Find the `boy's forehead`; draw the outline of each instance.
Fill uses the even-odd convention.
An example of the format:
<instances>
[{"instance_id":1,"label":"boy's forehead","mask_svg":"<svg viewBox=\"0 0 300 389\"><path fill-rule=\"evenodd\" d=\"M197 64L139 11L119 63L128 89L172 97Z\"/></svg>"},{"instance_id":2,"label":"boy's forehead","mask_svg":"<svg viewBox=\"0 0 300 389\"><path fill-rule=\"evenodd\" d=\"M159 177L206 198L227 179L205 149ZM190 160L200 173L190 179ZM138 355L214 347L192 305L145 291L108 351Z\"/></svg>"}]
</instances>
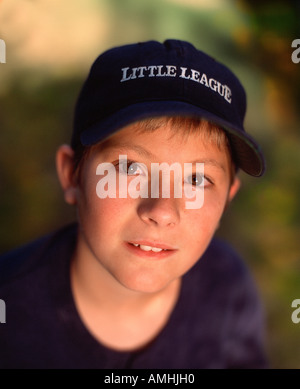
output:
<instances>
[{"instance_id":1,"label":"boy's forehead","mask_svg":"<svg viewBox=\"0 0 300 389\"><path fill-rule=\"evenodd\" d=\"M197 127L194 124L194 130L191 132L191 123L187 120L173 122L170 117L161 117L132 123L120 129L98 144L99 148L104 149L117 147L122 148L131 147L134 140L142 141L143 139L147 140L150 138L155 139L159 142L163 141L164 139L169 140L173 138L178 138L180 142L182 142L192 136L194 140L201 142L209 139L208 132L210 128L210 123L205 120L202 120ZM154 137L152 133L156 133Z\"/></svg>"}]
</instances>

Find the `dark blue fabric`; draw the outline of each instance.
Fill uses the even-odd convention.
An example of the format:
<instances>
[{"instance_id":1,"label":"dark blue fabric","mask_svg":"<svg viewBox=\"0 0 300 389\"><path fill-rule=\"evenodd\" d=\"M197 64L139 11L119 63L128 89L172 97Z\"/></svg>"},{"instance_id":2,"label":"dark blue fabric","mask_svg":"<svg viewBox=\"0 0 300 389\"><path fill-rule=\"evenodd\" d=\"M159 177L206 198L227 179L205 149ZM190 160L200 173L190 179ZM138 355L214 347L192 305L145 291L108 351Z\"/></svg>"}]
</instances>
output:
<instances>
[{"instance_id":1,"label":"dark blue fabric","mask_svg":"<svg viewBox=\"0 0 300 389\"><path fill-rule=\"evenodd\" d=\"M0 324L0 368L84 368L109 369L144 368L148 369L163 368L183 369L188 368L267 368L263 342L263 318L260 301L249 273L243 262L227 244L221 241L214 239L200 261L184 276L180 297L170 318L164 329L147 347L133 352L120 352L109 349L98 343L85 327L76 310L71 291L69 273L70 260L76 241L77 225L73 224L12 252L0 257L0 298L6 302L6 324Z\"/></svg>"}]
</instances>

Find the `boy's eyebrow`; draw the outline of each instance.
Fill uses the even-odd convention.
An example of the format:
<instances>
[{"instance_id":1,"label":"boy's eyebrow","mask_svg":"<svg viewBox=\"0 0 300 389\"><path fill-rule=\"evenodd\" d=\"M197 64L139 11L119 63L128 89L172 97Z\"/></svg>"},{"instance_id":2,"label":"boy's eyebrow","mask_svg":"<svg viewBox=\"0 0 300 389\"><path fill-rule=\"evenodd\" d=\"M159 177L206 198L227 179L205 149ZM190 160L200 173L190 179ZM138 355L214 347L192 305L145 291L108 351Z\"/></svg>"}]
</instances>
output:
<instances>
[{"instance_id":1,"label":"boy's eyebrow","mask_svg":"<svg viewBox=\"0 0 300 389\"><path fill-rule=\"evenodd\" d=\"M193 164L198 163L204 163L204 165L209 165L222 169L225 173L226 171L226 170L223 164L220 162L214 159L208 158L201 158L203 159L199 159L189 162Z\"/></svg>"},{"instance_id":2,"label":"boy's eyebrow","mask_svg":"<svg viewBox=\"0 0 300 389\"><path fill-rule=\"evenodd\" d=\"M133 150L139 154L144 156L149 159L154 159L157 157L153 153L147 150L143 147L139 145L132 144L126 143L120 143L117 145L112 144L107 144L106 149L108 149L113 148L118 150L129 149ZM187 162L193 164L200 163L204 163L204 165L210 165L221 169L225 172L227 171L226 170L223 164L216 160L212 158L201 158L191 161Z\"/></svg>"},{"instance_id":3,"label":"boy's eyebrow","mask_svg":"<svg viewBox=\"0 0 300 389\"><path fill-rule=\"evenodd\" d=\"M139 154L144 156L148 158L149 159L155 159L155 155L141 146L133 144L127 143L119 143L116 145L112 143L110 143L106 145L105 149L110 149L112 148L116 150L130 149L138 153Z\"/></svg>"}]
</instances>

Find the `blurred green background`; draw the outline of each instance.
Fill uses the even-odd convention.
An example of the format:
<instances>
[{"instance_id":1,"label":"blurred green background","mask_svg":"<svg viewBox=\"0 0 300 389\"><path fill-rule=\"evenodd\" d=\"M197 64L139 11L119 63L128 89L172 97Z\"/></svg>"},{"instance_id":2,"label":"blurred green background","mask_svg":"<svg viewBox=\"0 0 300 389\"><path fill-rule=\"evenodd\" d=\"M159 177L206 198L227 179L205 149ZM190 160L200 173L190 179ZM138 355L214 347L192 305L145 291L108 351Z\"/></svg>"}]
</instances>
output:
<instances>
[{"instance_id":1,"label":"blurred green background","mask_svg":"<svg viewBox=\"0 0 300 389\"><path fill-rule=\"evenodd\" d=\"M246 128L261 143L267 159L267 172L263 178L257 179L241 174L242 190L224 216L218 235L230 241L243 256L253 273L265 307L267 328L266 334L269 357L273 368L300 368L300 326L291 321L292 301L300 297L300 124L300 64L294 64L291 59L292 51L291 44L294 39L300 39L300 7L293 1L173 0L77 0L66 2L55 0L1 0L0 5L0 38L6 41L6 64L0 64L0 253L22 244L75 218L73 209L64 203L56 175L54 158L57 147L62 143L69 142L72 126L72 116L76 97L92 62L98 54L112 46L150 39L163 40L167 38L175 38L187 40L229 66L241 79L247 92L249 105L246 120Z\"/></svg>"}]
</instances>

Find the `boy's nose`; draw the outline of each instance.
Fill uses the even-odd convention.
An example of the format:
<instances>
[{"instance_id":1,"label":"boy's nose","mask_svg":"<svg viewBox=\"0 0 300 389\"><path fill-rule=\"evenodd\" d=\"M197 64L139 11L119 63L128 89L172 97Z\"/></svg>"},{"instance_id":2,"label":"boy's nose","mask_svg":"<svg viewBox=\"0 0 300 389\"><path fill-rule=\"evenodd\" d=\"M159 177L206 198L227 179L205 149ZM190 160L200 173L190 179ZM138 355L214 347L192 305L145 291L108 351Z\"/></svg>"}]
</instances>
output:
<instances>
[{"instance_id":1,"label":"boy's nose","mask_svg":"<svg viewBox=\"0 0 300 389\"><path fill-rule=\"evenodd\" d=\"M164 198L161 197L157 198L150 198L142 200L138 207L138 214L141 219L145 222L149 224L164 227L173 227L178 224L180 220L179 203L180 199L172 198Z\"/></svg>"}]
</instances>

